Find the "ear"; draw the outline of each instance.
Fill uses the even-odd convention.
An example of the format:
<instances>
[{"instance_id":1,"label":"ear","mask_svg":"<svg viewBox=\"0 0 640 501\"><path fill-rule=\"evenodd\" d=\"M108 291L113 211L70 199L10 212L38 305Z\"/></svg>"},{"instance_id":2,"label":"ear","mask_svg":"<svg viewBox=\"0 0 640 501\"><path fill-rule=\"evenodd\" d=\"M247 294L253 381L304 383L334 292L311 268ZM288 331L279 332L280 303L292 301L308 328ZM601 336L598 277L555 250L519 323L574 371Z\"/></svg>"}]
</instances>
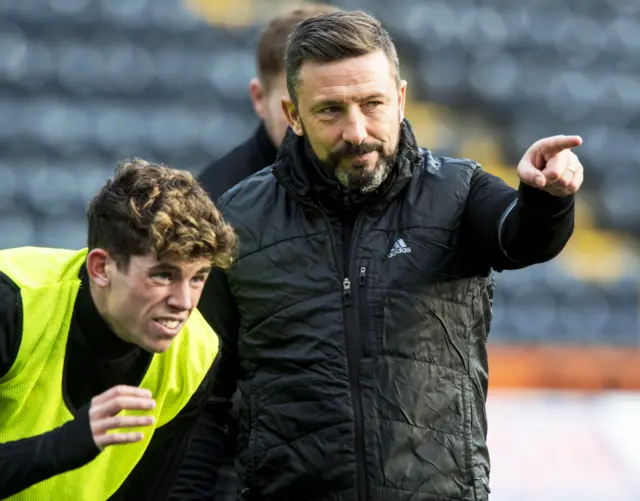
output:
<instances>
[{"instance_id":1,"label":"ear","mask_svg":"<svg viewBox=\"0 0 640 501\"><path fill-rule=\"evenodd\" d=\"M88 274L92 282L97 286L101 288L107 287L110 283L111 267L115 266L115 262L105 250L97 248L92 250L88 253L86 265Z\"/></svg>"},{"instance_id":2,"label":"ear","mask_svg":"<svg viewBox=\"0 0 640 501\"><path fill-rule=\"evenodd\" d=\"M287 119L291 127L295 134L299 136L303 136L304 132L298 111L296 106L293 102L289 97L282 97L282 106L283 112Z\"/></svg>"},{"instance_id":3,"label":"ear","mask_svg":"<svg viewBox=\"0 0 640 501\"><path fill-rule=\"evenodd\" d=\"M405 117L405 113L406 95L407 81L402 79L398 90L399 120L401 123Z\"/></svg>"},{"instance_id":4,"label":"ear","mask_svg":"<svg viewBox=\"0 0 640 501\"><path fill-rule=\"evenodd\" d=\"M255 77L251 79L249 86L249 92L252 104L255 112L261 121L264 121L265 117L265 91L262 83Z\"/></svg>"}]
</instances>

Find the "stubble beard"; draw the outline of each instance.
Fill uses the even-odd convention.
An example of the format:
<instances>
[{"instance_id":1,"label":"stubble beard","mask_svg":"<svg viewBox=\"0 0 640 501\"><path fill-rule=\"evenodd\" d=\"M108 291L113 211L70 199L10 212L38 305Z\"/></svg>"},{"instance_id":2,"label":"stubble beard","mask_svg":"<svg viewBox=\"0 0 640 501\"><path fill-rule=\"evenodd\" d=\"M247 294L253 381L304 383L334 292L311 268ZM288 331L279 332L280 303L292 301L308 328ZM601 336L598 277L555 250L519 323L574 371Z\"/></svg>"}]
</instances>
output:
<instances>
[{"instance_id":1,"label":"stubble beard","mask_svg":"<svg viewBox=\"0 0 640 501\"><path fill-rule=\"evenodd\" d=\"M394 157L380 156L374 168L371 169L363 165L359 167L356 163L350 172L346 172L339 168L334 168L334 172L338 182L344 186L350 192L361 194L368 194L376 191L388 177L394 162Z\"/></svg>"},{"instance_id":2,"label":"stubble beard","mask_svg":"<svg viewBox=\"0 0 640 501\"><path fill-rule=\"evenodd\" d=\"M370 143L359 145L345 143L336 151L331 154L324 162L313 153L317 161L326 172L333 175L341 185L345 187L347 191L357 194L366 194L376 191L388 177L396 160L398 145L397 143L391 155L384 155L384 145L380 143ZM379 155L377 163L373 169L368 169L366 165L354 163L351 172L346 172L339 167L340 161L346 158L358 156L375 151ZM304 125L302 125L305 140L311 152L314 151L309 141Z\"/></svg>"}]
</instances>

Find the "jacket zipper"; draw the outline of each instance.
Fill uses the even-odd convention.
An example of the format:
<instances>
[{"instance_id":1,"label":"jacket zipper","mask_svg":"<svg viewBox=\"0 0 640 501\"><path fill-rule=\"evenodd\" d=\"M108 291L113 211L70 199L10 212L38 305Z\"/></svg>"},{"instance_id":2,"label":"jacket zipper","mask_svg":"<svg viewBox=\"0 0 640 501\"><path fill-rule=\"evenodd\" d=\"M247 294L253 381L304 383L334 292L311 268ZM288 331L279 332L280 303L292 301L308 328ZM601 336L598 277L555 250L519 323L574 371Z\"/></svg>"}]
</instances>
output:
<instances>
[{"instance_id":1,"label":"jacket zipper","mask_svg":"<svg viewBox=\"0 0 640 501\"><path fill-rule=\"evenodd\" d=\"M343 257L342 261L339 260L335 238L331 224L325 212L318 206L299 197L278 174L276 170L272 168L273 174L281 183L292 197L300 203L320 213L329 231L329 237L335 261L338 267L342 269L343 277L342 281L343 295L343 311L348 368L355 426L354 434L355 444L357 495L358 501L363 501L367 500L366 483L364 433L362 403L359 380L358 362L364 350L362 339L365 339L368 333L360 329L356 311L351 307L353 303L350 275L350 266L351 250L357 235L358 222L360 218L356 217L355 222L350 218L343 218L343 222L347 222L342 231ZM366 283L366 268L363 277Z\"/></svg>"},{"instance_id":2,"label":"jacket zipper","mask_svg":"<svg viewBox=\"0 0 640 501\"><path fill-rule=\"evenodd\" d=\"M354 431L356 464L357 499L363 501L367 499L366 486L366 474L364 428L361 392L359 378L359 361L364 355L364 339L366 339L367 332L363 330L357 314L361 310L362 298L366 301L366 297L352 288L352 284L350 279L351 273L352 250L357 240L360 217L356 216L355 221L350 212L349 202L345 199L345 211L346 217L343 218L342 242L343 246L343 268L344 316L346 348L355 427ZM358 308L353 309L353 303L358 300ZM358 277L358 285L361 279L360 273ZM363 276L366 278L366 268ZM352 297L357 293L357 297Z\"/></svg>"},{"instance_id":3,"label":"jacket zipper","mask_svg":"<svg viewBox=\"0 0 640 501\"><path fill-rule=\"evenodd\" d=\"M362 263L359 269L359 275L358 282L360 291L358 296L359 300L358 306L359 316L359 324L360 329L363 334L362 338L363 344L363 354L365 358L370 357L371 353L370 346L370 342L368 324L368 314L367 301L368 297L367 290L367 267Z\"/></svg>"}]
</instances>

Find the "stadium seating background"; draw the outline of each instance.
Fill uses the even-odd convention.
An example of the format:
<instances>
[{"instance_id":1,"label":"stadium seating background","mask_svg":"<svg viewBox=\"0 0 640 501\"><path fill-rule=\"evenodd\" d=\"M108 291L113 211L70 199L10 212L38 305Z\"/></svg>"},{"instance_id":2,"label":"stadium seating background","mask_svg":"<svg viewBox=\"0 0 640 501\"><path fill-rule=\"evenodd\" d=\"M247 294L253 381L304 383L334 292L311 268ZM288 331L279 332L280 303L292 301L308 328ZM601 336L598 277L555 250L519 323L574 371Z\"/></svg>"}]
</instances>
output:
<instances>
[{"instance_id":1,"label":"stadium seating background","mask_svg":"<svg viewBox=\"0 0 640 501\"><path fill-rule=\"evenodd\" d=\"M571 243L555 261L526 270L499 274L491 343L493 399L489 407L506 422L518 415L528 427L534 416L546 417L547 432L540 437L561 436L550 432L557 423L608 413L615 398L617 412L640 412L633 393L591 395L573 405L571 400L531 400L532 413L525 418L509 398L500 396L500 387L516 388L515 398L525 398L522 387L577 389L640 389L639 245L640 231L640 113L640 3L635 0L484 0L397 0L392 6L387 0L346 0L331 2L343 8L362 8L381 18L399 46L403 78L409 81L408 113L421 144L441 154L470 157L517 187L515 165L528 145L540 137L557 133L582 134L585 144L577 151L587 171L585 186L578 198L578 225ZM80 247L85 245L84 211L91 196L124 157L137 156L196 172L249 135L256 123L247 93L248 80L255 74L254 46L263 22L292 2L258 0L5 0L0 7L0 248L28 245ZM548 481L549 490L522 491L524 480L496 488L495 500L574 500L557 488L560 477L572 489L572 476L566 473ZM615 478L628 480L628 490L605 498L612 501L640 498L639 470L623 472L619 467ZM587 491L575 499L605 499L597 488L583 480L586 471L568 460L556 468L573 469ZM505 449L495 453L497 474L513 465ZM593 440L593 428L577 428L578 442ZM537 475L555 471L542 458ZM508 443L498 429L496 443ZM553 420L559 407L568 413ZM525 438L520 430L510 442ZM640 465L637 455L627 463Z\"/></svg>"}]
</instances>

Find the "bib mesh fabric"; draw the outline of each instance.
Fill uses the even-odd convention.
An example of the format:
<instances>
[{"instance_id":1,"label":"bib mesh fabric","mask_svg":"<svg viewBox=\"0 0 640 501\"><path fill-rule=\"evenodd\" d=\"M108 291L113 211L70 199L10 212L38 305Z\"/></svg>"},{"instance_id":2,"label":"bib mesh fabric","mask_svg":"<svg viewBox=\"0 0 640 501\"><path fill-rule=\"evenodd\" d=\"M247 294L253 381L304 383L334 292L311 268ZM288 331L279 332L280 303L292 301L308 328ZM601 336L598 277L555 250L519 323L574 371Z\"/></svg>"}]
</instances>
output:
<instances>
[{"instance_id":1,"label":"bib mesh fabric","mask_svg":"<svg viewBox=\"0 0 640 501\"><path fill-rule=\"evenodd\" d=\"M86 259L87 250L75 251L26 247L0 251L0 270L20 287L23 313L23 332L19 353L11 369L0 381L0 442L8 442L41 434L56 428L74 418L63 400L62 385L66 346L75 300L80 286L79 273ZM144 428L144 439L138 443L106 447L93 461L82 467L41 482L9 498L16 501L62 500L67 501L98 501L108 499L122 484L144 454L156 429L171 421L188 402L203 380L215 360L218 350L218 338L198 311L194 310L182 331L166 352L154 356L140 386L151 391L156 402L154 411L145 411L145 415L153 414L156 418L154 426ZM67 377L84 377L81 373ZM132 415L140 412L130 411Z\"/></svg>"}]
</instances>

